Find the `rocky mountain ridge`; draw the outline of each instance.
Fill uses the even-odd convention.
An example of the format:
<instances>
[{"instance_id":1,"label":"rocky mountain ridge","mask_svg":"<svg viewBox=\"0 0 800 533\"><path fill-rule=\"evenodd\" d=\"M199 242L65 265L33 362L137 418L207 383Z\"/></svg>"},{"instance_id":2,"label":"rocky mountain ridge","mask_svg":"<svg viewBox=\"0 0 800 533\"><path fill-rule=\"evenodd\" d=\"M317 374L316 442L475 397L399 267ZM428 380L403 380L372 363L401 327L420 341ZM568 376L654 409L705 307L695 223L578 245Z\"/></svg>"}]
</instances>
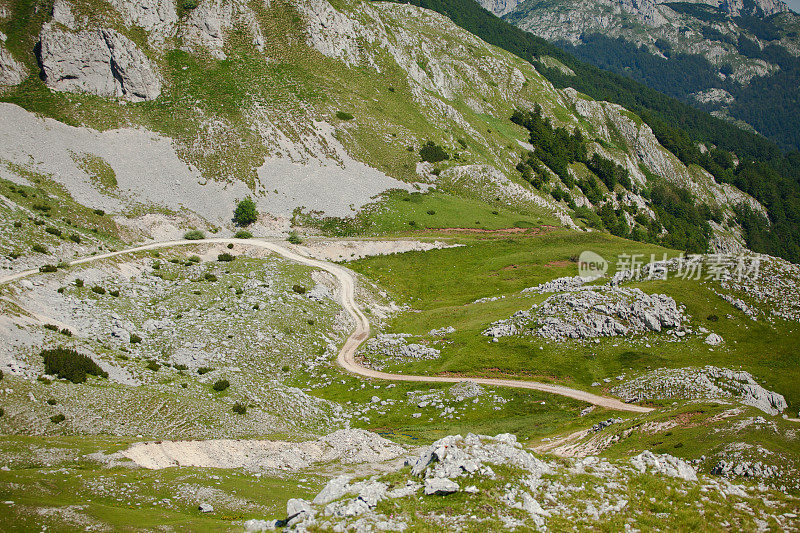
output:
<instances>
[{"instance_id":1,"label":"rocky mountain ridge","mask_svg":"<svg viewBox=\"0 0 800 533\"><path fill-rule=\"evenodd\" d=\"M781 123L781 113L787 112L786 105L780 98L764 99L758 96L760 84L751 88L751 81L771 78L783 92L792 92L794 83L783 77L794 79L799 48L797 30L800 17L779 0L761 2L719 1L680 2L599 0L592 2L524 2L504 4L485 2L482 6L522 29L554 42L586 61L634 79L717 116L751 126L785 146L796 148L796 136L789 124L769 125L769 120ZM763 106L771 118L760 120L750 114L744 106Z\"/></svg>"}]
</instances>

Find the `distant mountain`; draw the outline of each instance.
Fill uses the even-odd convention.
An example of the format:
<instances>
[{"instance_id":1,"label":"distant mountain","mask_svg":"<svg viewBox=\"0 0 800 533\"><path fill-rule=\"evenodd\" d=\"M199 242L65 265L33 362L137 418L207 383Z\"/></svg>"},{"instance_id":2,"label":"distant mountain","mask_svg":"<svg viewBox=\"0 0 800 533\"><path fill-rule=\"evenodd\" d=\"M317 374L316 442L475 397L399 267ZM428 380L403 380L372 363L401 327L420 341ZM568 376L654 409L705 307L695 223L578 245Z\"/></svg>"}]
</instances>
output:
<instances>
[{"instance_id":1,"label":"distant mountain","mask_svg":"<svg viewBox=\"0 0 800 533\"><path fill-rule=\"evenodd\" d=\"M689 2L665 2L653 0L506 0L480 0L482 6L520 28L557 44L564 49L597 66L627 76L694 106L763 134L788 149L800 149L800 17L779 0L709 0Z\"/></svg>"}]
</instances>

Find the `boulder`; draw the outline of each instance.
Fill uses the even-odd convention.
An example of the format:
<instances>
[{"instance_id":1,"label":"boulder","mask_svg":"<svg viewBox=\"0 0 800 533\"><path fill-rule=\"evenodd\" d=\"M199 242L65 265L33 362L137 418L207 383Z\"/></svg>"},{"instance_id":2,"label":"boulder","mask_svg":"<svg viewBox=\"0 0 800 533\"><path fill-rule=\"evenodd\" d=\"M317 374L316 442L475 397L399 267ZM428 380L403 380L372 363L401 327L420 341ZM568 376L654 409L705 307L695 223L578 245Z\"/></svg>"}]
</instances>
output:
<instances>
[{"instance_id":1,"label":"boulder","mask_svg":"<svg viewBox=\"0 0 800 533\"><path fill-rule=\"evenodd\" d=\"M709 345L714 346L720 345L723 341L722 337L715 333L710 333L706 338L704 342Z\"/></svg>"},{"instance_id":2,"label":"boulder","mask_svg":"<svg viewBox=\"0 0 800 533\"><path fill-rule=\"evenodd\" d=\"M667 454L657 455L647 450L632 458L630 462L639 472L643 473L648 470L668 476L682 479L688 481L697 481L697 475L695 469L685 461Z\"/></svg>"},{"instance_id":3,"label":"boulder","mask_svg":"<svg viewBox=\"0 0 800 533\"><path fill-rule=\"evenodd\" d=\"M214 510L213 506L207 503L202 503L198 506L198 510L203 513L209 513L214 511Z\"/></svg>"},{"instance_id":4,"label":"boulder","mask_svg":"<svg viewBox=\"0 0 800 533\"><path fill-rule=\"evenodd\" d=\"M446 478L430 478L425 480L424 491L426 495L431 495L435 494L442 495L453 493L459 491L459 485L455 482Z\"/></svg>"}]
</instances>

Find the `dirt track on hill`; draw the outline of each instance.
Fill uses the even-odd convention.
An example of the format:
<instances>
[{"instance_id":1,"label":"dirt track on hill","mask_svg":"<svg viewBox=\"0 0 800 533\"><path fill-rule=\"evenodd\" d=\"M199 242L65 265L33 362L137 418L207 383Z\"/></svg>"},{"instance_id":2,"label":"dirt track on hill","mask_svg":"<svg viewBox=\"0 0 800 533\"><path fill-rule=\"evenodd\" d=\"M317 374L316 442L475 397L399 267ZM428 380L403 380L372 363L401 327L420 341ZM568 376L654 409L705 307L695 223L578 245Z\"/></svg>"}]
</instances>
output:
<instances>
[{"instance_id":1,"label":"dirt track on hill","mask_svg":"<svg viewBox=\"0 0 800 533\"><path fill-rule=\"evenodd\" d=\"M532 381L490 378L476 378L410 375L387 373L364 367L358 363L355 356L358 349L370 336L370 323L355 301L355 278L350 271L340 266L301 255L280 244L266 240L250 239L214 238L215 239L163 241L71 261L70 265L78 265L136 252L171 247L202 244L229 244L244 245L267 249L287 259L331 273L340 283L340 302L348 314L354 319L356 326L354 330L345 342L338 355L337 363L348 372L368 378L392 381L431 383L456 383L468 381L487 386L515 388L533 390L563 396L613 410L641 413L651 412L653 409L633 404L625 403L615 398L600 396L587 392L562 386ZM38 270L29 270L0 278L0 285L38 273Z\"/></svg>"}]
</instances>

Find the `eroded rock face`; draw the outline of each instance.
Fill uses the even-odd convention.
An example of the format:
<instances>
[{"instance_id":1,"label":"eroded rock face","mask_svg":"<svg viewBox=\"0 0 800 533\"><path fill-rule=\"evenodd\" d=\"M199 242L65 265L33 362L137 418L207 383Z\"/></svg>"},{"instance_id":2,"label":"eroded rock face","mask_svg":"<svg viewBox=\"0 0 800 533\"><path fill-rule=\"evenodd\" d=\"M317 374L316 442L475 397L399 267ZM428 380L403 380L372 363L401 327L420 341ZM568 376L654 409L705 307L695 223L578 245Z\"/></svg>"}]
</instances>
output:
<instances>
[{"instance_id":1,"label":"eroded rock face","mask_svg":"<svg viewBox=\"0 0 800 533\"><path fill-rule=\"evenodd\" d=\"M24 66L15 60L0 41L0 87L7 86L14 86L20 84L27 74L27 71Z\"/></svg>"},{"instance_id":2,"label":"eroded rock face","mask_svg":"<svg viewBox=\"0 0 800 533\"><path fill-rule=\"evenodd\" d=\"M136 25L147 31L150 43L157 47L163 46L165 42L175 36L178 20L174 0L110 0L110 2L122 15L126 24L130 26Z\"/></svg>"},{"instance_id":3,"label":"eroded rock face","mask_svg":"<svg viewBox=\"0 0 800 533\"><path fill-rule=\"evenodd\" d=\"M124 97L132 102L156 99L161 93L161 82L151 62L130 39L111 29L86 30L75 33L60 28L51 23L46 23L41 30L41 62L46 84L55 91L84 92L107 97Z\"/></svg>"}]
</instances>

